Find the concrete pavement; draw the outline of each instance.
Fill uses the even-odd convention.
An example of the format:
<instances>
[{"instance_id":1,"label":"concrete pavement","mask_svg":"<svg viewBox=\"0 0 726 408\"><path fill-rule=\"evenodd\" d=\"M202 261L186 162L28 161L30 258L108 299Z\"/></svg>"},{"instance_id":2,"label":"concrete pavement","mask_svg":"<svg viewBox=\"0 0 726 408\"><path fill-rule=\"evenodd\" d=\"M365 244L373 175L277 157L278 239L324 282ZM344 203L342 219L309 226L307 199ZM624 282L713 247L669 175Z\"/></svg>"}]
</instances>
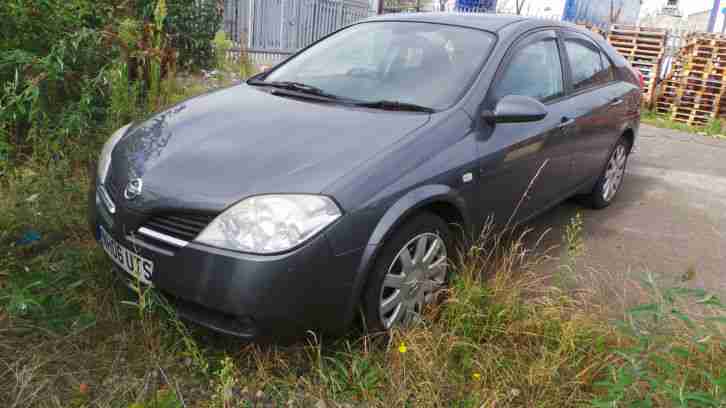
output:
<instances>
[{"instance_id":1,"label":"concrete pavement","mask_svg":"<svg viewBox=\"0 0 726 408\"><path fill-rule=\"evenodd\" d=\"M726 141L643 125L639 141L629 162L627 175L616 200L609 208L598 211L584 208L573 201L566 202L532 222L536 235L551 227L543 246L561 245L564 228L579 210L584 220L583 236L587 255L583 257L576 273L596 275L599 280L609 283L610 289L617 291L623 279L635 279L650 271L660 276L665 283L676 281L685 275L690 277L689 285L726 293ZM552 260L541 267L550 271L562 260ZM561 249L553 251L555 255L564 253Z\"/></svg>"}]
</instances>

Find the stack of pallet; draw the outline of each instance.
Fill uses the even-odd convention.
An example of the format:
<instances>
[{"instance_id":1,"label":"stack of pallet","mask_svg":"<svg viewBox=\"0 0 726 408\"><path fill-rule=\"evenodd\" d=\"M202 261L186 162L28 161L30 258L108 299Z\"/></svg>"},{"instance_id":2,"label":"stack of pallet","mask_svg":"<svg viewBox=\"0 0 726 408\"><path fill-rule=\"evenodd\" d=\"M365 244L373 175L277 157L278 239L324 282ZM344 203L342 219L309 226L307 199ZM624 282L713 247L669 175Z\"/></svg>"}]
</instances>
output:
<instances>
[{"instance_id":1,"label":"stack of pallet","mask_svg":"<svg viewBox=\"0 0 726 408\"><path fill-rule=\"evenodd\" d=\"M607 37L609 43L626 58L630 61L631 65L642 73L645 81L643 92L643 102L649 109L654 104L656 93L656 89L667 42L667 30L663 29L618 25L613 25Z\"/></svg>"},{"instance_id":2,"label":"stack of pallet","mask_svg":"<svg viewBox=\"0 0 726 408\"><path fill-rule=\"evenodd\" d=\"M702 126L707 124L713 119L726 116L726 84L724 77L726 70L726 37L717 34L707 33L693 33L686 38L686 44L675 58L671 72L662 84L656 107L656 112L673 120L693 126Z\"/></svg>"}]
</instances>

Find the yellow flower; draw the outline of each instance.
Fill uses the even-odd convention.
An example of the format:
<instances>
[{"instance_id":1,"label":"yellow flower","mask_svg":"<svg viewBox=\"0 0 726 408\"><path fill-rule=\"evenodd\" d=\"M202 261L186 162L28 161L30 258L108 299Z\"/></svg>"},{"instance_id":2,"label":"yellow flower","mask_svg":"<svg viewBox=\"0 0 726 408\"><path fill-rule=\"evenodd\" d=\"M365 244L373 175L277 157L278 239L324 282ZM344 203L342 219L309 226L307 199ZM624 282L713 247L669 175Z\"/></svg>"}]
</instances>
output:
<instances>
[{"instance_id":1,"label":"yellow flower","mask_svg":"<svg viewBox=\"0 0 726 408\"><path fill-rule=\"evenodd\" d=\"M403 354L407 352L407 348L405 344L405 343L401 342L398 349L399 353Z\"/></svg>"},{"instance_id":2,"label":"yellow flower","mask_svg":"<svg viewBox=\"0 0 726 408\"><path fill-rule=\"evenodd\" d=\"M477 381L481 380L481 374L477 372L473 373L472 376L473 380Z\"/></svg>"}]
</instances>

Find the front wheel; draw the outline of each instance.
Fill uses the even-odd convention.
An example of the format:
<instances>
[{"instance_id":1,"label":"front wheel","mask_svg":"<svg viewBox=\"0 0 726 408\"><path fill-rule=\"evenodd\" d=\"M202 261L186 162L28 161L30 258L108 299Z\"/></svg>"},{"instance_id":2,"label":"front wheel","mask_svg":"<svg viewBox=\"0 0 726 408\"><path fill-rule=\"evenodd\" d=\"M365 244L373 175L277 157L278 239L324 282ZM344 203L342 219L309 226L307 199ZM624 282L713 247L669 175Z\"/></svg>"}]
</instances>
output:
<instances>
[{"instance_id":1,"label":"front wheel","mask_svg":"<svg viewBox=\"0 0 726 408\"><path fill-rule=\"evenodd\" d=\"M622 137L618 142L613 151L609 159L604 171L591 194L587 198L591 206L596 209L601 209L607 207L612 203L622 184L625 173L630 150L630 144L626 138Z\"/></svg>"},{"instance_id":2,"label":"front wheel","mask_svg":"<svg viewBox=\"0 0 726 408\"><path fill-rule=\"evenodd\" d=\"M448 258L451 253L451 236L448 226L444 220L437 216L429 213L422 213L409 220L396 231L386 242L374 265L363 299L363 309L368 332L384 331L396 326L407 325L420 319L425 306L435 301L437 293L446 286L449 268Z\"/></svg>"}]
</instances>

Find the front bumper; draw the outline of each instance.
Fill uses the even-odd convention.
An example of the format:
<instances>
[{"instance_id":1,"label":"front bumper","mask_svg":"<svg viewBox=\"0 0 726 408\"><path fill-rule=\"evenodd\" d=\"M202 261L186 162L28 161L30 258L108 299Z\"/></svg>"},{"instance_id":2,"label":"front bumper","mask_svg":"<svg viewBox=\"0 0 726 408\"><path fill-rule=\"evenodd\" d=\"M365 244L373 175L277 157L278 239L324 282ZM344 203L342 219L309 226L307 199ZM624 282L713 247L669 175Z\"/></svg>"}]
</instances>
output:
<instances>
[{"instance_id":1,"label":"front bumper","mask_svg":"<svg viewBox=\"0 0 726 408\"><path fill-rule=\"evenodd\" d=\"M300 248L281 255L263 256L246 254L214 248L193 242L185 247L172 250L129 231L134 231L147 215L132 212L118 205L115 214L98 214L105 209L97 203L94 185L89 200L89 222L97 240L99 236L98 229L100 224L121 244L136 251L140 255L154 261L153 285L175 305L180 316L214 330L249 339L284 338L303 334L308 330L321 330L340 334L347 326L348 309L353 291L354 277L362 256L362 249L335 256L326 233L321 234ZM110 216L114 225L109 225Z\"/></svg>"}]
</instances>

